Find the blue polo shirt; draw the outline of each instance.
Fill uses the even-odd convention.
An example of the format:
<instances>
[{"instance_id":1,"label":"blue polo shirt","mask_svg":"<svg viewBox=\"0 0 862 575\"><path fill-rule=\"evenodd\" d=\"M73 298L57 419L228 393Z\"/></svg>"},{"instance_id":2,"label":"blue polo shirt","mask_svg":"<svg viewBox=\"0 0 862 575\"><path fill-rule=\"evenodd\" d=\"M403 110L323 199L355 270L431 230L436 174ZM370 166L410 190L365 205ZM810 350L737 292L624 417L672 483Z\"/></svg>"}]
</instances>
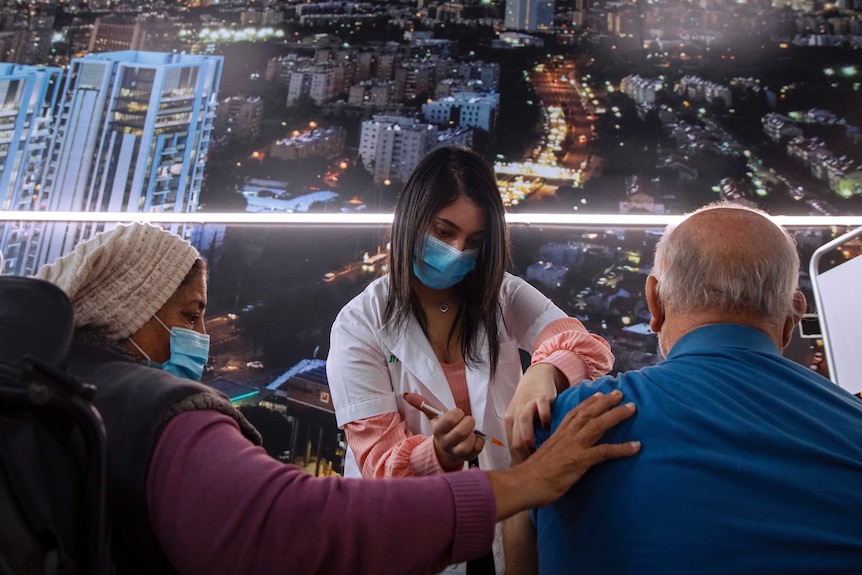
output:
<instances>
[{"instance_id":1,"label":"blue polo shirt","mask_svg":"<svg viewBox=\"0 0 862 575\"><path fill-rule=\"evenodd\" d=\"M552 431L567 412L598 390L605 393L619 388L639 412L606 434L605 442L642 441L642 450L636 457L603 463L591 470L559 501L535 512L540 573L631 574L838 574L862 574L862 402L821 376L781 356L774 343L762 332L745 326L723 324L701 327L685 335L673 347L667 359L655 366L582 384L561 394L555 403ZM538 441L548 438L546 432L538 431Z\"/></svg>"}]
</instances>

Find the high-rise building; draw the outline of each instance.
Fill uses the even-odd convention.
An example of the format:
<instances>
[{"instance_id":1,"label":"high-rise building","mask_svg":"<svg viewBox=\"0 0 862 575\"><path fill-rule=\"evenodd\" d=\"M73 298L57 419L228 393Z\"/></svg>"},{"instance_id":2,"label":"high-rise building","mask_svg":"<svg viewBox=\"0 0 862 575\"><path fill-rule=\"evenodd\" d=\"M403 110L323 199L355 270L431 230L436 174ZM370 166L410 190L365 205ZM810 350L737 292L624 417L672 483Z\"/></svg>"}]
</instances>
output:
<instances>
[{"instance_id":1,"label":"high-rise building","mask_svg":"<svg viewBox=\"0 0 862 575\"><path fill-rule=\"evenodd\" d=\"M296 105L301 98L307 97L313 100L318 106L333 99L347 90L346 80L350 77L351 71L346 64L324 64L301 67L291 72L287 76L288 94L286 103L288 107ZM282 71L282 78L286 73Z\"/></svg>"},{"instance_id":2,"label":"high-rise building","mask_svg":"<svg viewBox=\"0 0 862 575\"><path fill-rule=\"evenodd\" d=\"M462 92L457 92L451 96L428 102L422 105L422 113L427 121L438 125L464 127L474 127L479 128L487 132L491 132L495 129L499 105L499 94L495 92L484 93Z\"/></svg>"},{"instance_id":3,"label":"high-rise building","mask_svg":"<svg viewBox=\"0 0 862 575\"><path fill-rule=\"evenodd\" d=\"M49 162L43 186L49 197L51 211L95 211L106 212L188 213L196 210L212 131L223 64L223 57L149 52L125 51L89 55L72 60L61 93ZM71 225L61 224L44 241L38 263L49 262L71 250L78 243L100 230L92 224ZM185 229L172 230L185 235Z\"/></svg>"},{"instance_id":4,"label":"high-rise building","mask_svg":"<svg viewBox=\"0 0 862 575\"><path fill-rule=\"evenodd\" d=\"M395 70L395 92L397 100L404 99L415 100L426 96L432 91L434 77L435 67L432 62L426 62L412 63L404 62L397 66Z\"/></svg>"},{"instance_id":5,"label":"high-rise building","mask_svg":"<svg viewBox=\"0 0 862 575\"><path fill-rule=\"evenodd\" d=\"M553 30L555 1L551 0L506 0L506 11L504 24L506 29L525 31L549 31Z\"/></svg>"},{"instance_id":6,"label":"high-rise building","mask_svg":"<svg viewBox=\"0 0 862 575\"><path fill-rule=\"evenodd\" d=\"M418 119L399 116L378 115L362 123L360 139L359 154L364 166L373 176L375 183L396 182L406 182L411 172L428 151L437 145L438 127L428 124L420 123Z\"/></svg>"},{"instance_id":7,"label":"high-rise building","mask_svg":"<svg viewBox=\"0 0 862 575\"><path fill-rule=\"evenodd\" d=\"M47 198L40 184L50 138L51 115L59 90L61 69L52 67L19 65L0 62L0 210L37 210L46 208ZM42 236L42 224L30 222L13 223L9 222L0 226L0 245L4 246L5 266L0 272L16 274L32 273L35 262L30 240Z\"/></svg>"},{"instance_id":8,"label":"high-rise building","mask_svg":"<svg viewBox=\"0 0 862 575\"><path fill-rule=\"evenodd\" d=\"M260 96L241 96L228 97L220 102L214 125L218 135L229 139L236 138L246 140L252 139L259 134L263 112L263 102Z\"/></svg>"},{"instance_id":9,"label":"high-rise building","mask_svg":"<svg viewBox=\"0 0 862 575\"><path fill-rule=\"evenodd\" d=\"M113 15L97 17L91 34L88 52L109 52L129 50L156 51L170 51L176 46L177 30L175 23L168 17L161 14L146 14L133 17L121 15Z\"/></svg>"},{"instance_id":10,"label":"high-rise building","mask_svg":"<svg viewBox=\"0 0 862 575\"><path fill-rule=\"evenodd\" d=\"M32 9L17 15L12 22L7 23L4 27L0 41L0 58L3 62L33 65L40 65L45 63L50 52L52 42L54 18L53 14L30 8Z\"/></svg>"}]
</instances>

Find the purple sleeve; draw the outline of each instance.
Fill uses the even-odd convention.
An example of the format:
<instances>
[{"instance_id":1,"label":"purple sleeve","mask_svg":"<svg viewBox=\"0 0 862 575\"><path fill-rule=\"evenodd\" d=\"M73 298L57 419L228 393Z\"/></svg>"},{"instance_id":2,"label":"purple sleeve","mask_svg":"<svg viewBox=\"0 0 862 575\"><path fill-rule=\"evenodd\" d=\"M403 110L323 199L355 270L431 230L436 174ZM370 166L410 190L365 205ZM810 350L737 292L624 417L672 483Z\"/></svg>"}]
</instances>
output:
<instances>
[{"instance_id":1,"label":"purple sleeve","mask_svg":"<svg viewBox=\"0 0 862 575\"><path fill-rule=\"evenodd\" d=\"M489 480L480 470L422 478L372 480L311 477L294 466L278 462L243 437L233 419L210 410L180 414L167 425L156 446L147 477L147 499L153 532L170 562L179 574L289 573L363 574L436 573L449 563L459 562L487 553L492 545L496 508Z\"/></svg>"}]
</instances>

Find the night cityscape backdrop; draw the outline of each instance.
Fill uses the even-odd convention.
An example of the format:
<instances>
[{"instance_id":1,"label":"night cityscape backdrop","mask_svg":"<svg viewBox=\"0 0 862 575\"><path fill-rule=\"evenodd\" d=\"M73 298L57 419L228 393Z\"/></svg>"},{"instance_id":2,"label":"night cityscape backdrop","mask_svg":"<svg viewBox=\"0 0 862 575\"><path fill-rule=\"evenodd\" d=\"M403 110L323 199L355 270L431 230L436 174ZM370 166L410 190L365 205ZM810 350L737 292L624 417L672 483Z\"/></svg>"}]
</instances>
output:
<instances>
[{"instance_id":1,"label":"night cityscape backdrop","mask_svg":"<svg viewBox=\"0 0 862 575\"><path fill-rule=\"evenodd\" d=\"M760 207L775 215L862 215L862 0L671 1L547 0L541 2L507 1L309 2L92 0L77 2L2 2L0 15L0 185L3 211L113 211L128 219L135 213L257 212L262 213L389 213L400 187L420 158L437 144L468 144L494 163L504 201L512 213L607 214L681 214L711 201L724 200ZM214 344L204 381L236 398L263 432L268 451L320 474L340 470L341 445L325 380L329 328L339 308L386 268L386 228L379 226L180 225L170 227L193 241L210 264L210 306L207 323ZM656 363L656 337L648 331L643 286L660 229L594 226L513 226L513 269L614 345L617 372ZM21 222L0 220L0 247L6 259L4 273L29 274L101 229L103 224ZM802 285L813 305L806 263L814 249L847 230L834 227L793 228L803 258ZM825 370L819 339L796 339L787 354L814 369ZM834 260L855 256L859 245L837 251Z\"/></svg>"}]
</instances>

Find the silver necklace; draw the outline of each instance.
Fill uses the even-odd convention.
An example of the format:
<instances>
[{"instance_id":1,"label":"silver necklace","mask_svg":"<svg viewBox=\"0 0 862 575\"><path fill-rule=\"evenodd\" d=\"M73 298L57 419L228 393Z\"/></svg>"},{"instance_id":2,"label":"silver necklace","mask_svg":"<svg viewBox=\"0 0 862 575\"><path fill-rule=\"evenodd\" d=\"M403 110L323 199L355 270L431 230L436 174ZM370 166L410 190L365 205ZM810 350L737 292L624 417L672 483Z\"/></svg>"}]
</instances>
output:
<instances>
[{"instance_id":1,"label":"silver necklace","mask_svg":"<svg viewBox=\"0 0 862 575\"><path fill-rule=\"evenodd\" d=\"M445 313L449 311L450 307L449 303L444 303L440 305L439 308L441 312Z\"/></svg>"}]
</instances>

